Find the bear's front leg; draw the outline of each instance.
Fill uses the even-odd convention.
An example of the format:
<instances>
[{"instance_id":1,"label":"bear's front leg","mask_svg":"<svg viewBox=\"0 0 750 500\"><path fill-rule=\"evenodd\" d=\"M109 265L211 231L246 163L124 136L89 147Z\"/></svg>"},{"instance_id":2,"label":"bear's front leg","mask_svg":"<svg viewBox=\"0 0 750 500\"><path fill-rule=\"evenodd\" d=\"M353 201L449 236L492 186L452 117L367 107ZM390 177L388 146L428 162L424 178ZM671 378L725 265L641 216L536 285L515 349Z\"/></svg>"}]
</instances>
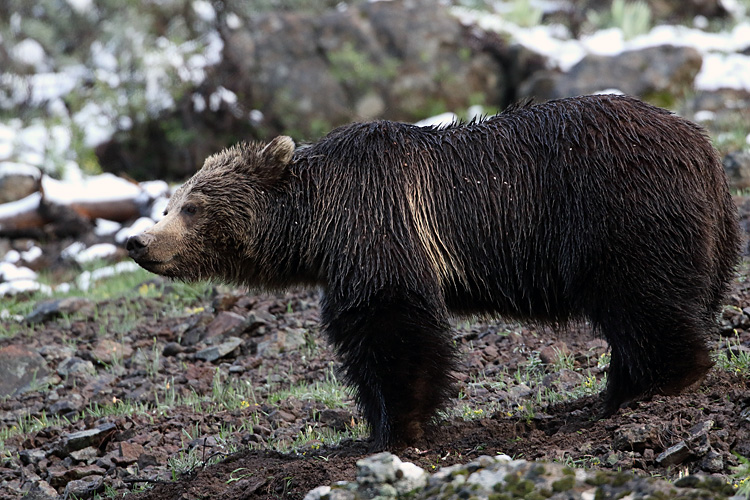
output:
<instances>
[{"instance_id":1,"label":"bear's front leg","mask_svg":"<svg viewBox=\"0 0 750 500\"><path fill-rule=\"evenodd\" d=\"M451 395L453 384L452 371L455 365L455 357L446 310L440 300L431 300L420 293L383 291L357 302L335 300L336 295L327 294L322 303L322 325L342 358L347 382L354 387L358 405L371 427L375 449L416 443L423 437L426 424Z\"/></svg>"}]
</instances>

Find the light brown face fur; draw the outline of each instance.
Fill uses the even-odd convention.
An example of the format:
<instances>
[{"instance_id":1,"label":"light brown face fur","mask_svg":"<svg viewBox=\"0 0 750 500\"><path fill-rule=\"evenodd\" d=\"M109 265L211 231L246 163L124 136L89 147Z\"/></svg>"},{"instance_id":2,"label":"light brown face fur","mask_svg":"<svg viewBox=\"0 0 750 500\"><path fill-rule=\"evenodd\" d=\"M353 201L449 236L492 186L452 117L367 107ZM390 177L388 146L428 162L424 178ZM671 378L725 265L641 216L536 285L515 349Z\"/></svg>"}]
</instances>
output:
<instances>
[{"instance_id":1,"label":"light brown face fur","mask_svg":"<svg viewBox=\"0 0 750 500\"><path fill-rule=\"evenodd\" d=\"M267 223L266 218L270 187L277 185L292 158L294 143L290 138L281 136L267 144L243 144L229 148L208 158L201 170L178 189L170 200L163 219L146 231L129 239L126 245L130 255L139 265L154 273L187 281L212 279L238 283L251 283L255 273L259 228Z\"/></svg>"}]
</instances>

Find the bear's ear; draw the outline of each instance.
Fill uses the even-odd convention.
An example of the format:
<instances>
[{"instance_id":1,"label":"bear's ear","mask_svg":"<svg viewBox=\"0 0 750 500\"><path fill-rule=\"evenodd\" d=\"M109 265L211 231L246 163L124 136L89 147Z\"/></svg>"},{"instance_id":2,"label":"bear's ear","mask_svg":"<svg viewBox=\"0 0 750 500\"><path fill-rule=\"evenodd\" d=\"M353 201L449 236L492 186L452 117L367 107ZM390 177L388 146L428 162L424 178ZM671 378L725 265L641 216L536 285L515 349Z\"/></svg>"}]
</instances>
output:
<instances>
[{"instance_id":1,"label":"bear's ear","mask_svg":"<svg viewBox=\"0 0 750 500\"><path fill-rule=\"evenodd\" d=\"M292 138L288 136L277 136L261 150L260 154L261 158L265 159L269 163L276 163L285 166L291 161L295 148L295 144Z\"/></svg>"}]
</instances>

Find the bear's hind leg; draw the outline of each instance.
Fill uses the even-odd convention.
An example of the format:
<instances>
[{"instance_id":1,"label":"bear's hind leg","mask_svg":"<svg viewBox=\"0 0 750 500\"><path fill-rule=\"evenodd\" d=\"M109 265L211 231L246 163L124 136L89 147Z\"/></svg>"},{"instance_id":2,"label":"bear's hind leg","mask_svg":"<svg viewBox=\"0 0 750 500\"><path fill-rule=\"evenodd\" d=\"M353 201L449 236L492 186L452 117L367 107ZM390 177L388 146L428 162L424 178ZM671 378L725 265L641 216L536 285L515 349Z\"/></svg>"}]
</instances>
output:
<instances>
[{"instance_id":1,"label":"bear's hind leg","mask_svg":"<svg viewBox=\"0 0 750 500\"><path fill-rule=\"evenodd\" d=\"M322 322L328 335L342 359L347 382L355 388L358 405L372 429L375 449L396 445L412 444L423 437L426 424L447 399L453 386L452 372L455 363L449 327L444 307L417 294L391 294L374 296L364 303L341 310L339 305L327 298L323 301Z\"/></svg>"},{"instance_id":2,"label":"bear's hind leg","mask_svg":"<svg viewBox=\"0 0 750 500\"><path fill-rule=\"evenodd\" d=\"M592 322L610 344L611 356L606 393L605 414L611 414L626 403L658 394L673 395L700 380L713 365L704 337L712 327L711 322L683 306L670 309L654 305L650 307L623 309L599 316L592 315Z\"/></svg>"}]
</instances>

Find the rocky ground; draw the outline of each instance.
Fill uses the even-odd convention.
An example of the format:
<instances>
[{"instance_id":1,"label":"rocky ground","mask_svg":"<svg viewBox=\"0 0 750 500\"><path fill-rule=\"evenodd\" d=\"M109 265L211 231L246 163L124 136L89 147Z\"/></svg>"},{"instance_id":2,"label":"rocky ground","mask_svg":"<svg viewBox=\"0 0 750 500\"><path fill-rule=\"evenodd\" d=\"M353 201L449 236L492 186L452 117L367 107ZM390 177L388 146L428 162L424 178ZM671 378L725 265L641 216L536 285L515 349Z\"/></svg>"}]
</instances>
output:
<instances>
[{"instance_id":1,"label":"rocky ground","mask_svg":"<svg viewBox=\"0 0 750 500\"><path fill-rule=\"evenodd\" d=\"M337 360L318 332L317 292L303 291L278 294L257 294L221 287L186 287L142 275L129 294L103 299L72 298L52 303L39 302L20 327L13 319L0 319L0 390L24 373L33 375L23 390L0 399L0 498L57 498L109 498L135 491L129 498L152 499L183 498L303 498L311 488L354 478L356 461L371 454L366 432L350 396L336 381ZM455 320L456 343L461 353L458 394L437 422L429 440L418 446L393 451L428 472L488 455L558 462L571 467L624 471L674 480L692 472L714 476L723 483L736 484L742 479L735 470L741 456L750 457L750 397L747 359L750 352L750 270L744 261L712 344L719 363L700 386L678 397L658 397L622 410L609 419L596 419L608 357L606 343L594 337L585 324L557 328L495 320ZM748 205L743 206L743 225L748 221ZM52 268L60 277L73 270Z\"/></svg>"}]
</instances>

